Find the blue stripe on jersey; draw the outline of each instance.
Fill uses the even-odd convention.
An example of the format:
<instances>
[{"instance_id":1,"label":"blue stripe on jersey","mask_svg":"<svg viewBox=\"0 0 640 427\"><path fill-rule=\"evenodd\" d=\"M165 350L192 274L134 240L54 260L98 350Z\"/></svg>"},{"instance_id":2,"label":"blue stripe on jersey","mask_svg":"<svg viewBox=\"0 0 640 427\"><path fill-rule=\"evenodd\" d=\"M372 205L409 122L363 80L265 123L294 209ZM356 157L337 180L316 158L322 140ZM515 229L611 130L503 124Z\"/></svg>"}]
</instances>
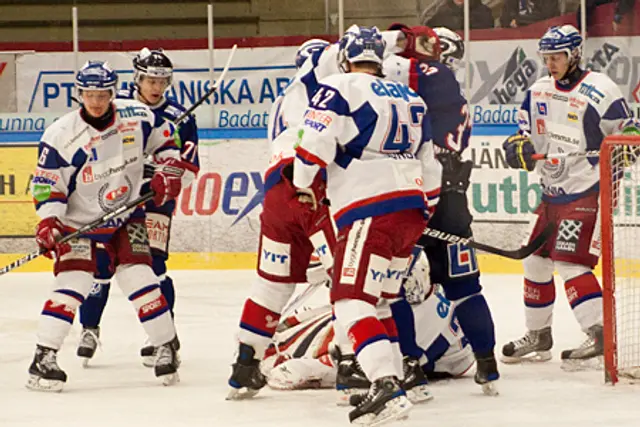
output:
<instances>
[{"instance_id":1,"label":"blue stripe on jersey","mask_svg":"<svg viewBox=\"0 0 640 427\"><path fill-rule=\"evenodd\" d=\"M556 196L549 196L542 193L542 200L549 203L554 204L564 204L572 202L577 200L594 192L599 192L599 182L588 189L580 193L576 193L572 194Z\"/></svg>"},{"instance_id":2,"label":"blue stripe on jersey","mask_svg":"<svg viewBox=\"0 0 640 427\"><path fill-rule=\"evenodd\" d=\"M154 122L153 127L157 128L158 127L162 125L164 121L164 119L161 114L160 111L156 110L152 110L154 117Z\"/></svg>"},{"instance_id":3,"label":"blue stripe on jersey","mask_svg":"<svg viewBox=\"0 0 640 427\"><path fill-rule=\"evenodd\" d=\"M45 142L41 141L38 148L38 165L43 169L60 169L65 167L69 167L70 165L66 160L62 158L56 149ZM43 157L43 152L45 154Z\"/></svg>"},{"instance_id":4,"label":"blue stripe on jersey","mask_svg":"<svg viewBox=\"0 0 640 427\"><path fill-rule=\"evenodd\" d=\"M531 113L530 108L531 100L531 96L530 90L527 90L525 97L525 98L522 103L520 109L526 111L527 117L528 125L523 128L522 123L518 123L520 130L530 132L531 128Z\"/></svg>"},{"instance_id":5,"label":"blue stripe on jersey","mask_svg":"<svg viewBox=\"0 0 640 427\"><path fill-rule=\"evenodd\" d=\"M83 151L78 151L74 156L72 160L72 164L77 168L70 177L69 182L67 186L67 197L69 198L73 193L76 189L77 183L77 178L81 171L83 166L87 161L87 154Z\"/></svg>"},{"instance_id":6,"label":"blue stripe on jersey","mask_svg":"<svg viewBox=\"0 0 640 427\"><path fill-rule=\"evenodd\" d=\"M359 159L370 140L373 133L379 116L369 103L365 102L362 106L350 114L358 130L358 134L344 146L344 151L338 147L336 157L334 160L336 164L345 169L346 169L353 159ZM337 93L334 99L340 95ZM348 112L348 104L347 109Z\"/></svg>"},{"instance_id":7,"label":"blue stripe on jersey","mask_svg":"<svg viewBox=\"0 0 640 427\"><path fill-rule=\"evenodd\" d=\"M409 209L419 209L423 210L425 206L424 200L422 196L405 196L379 201L373 201L372 203L361 206L355 207L346 211L334 220L338 229L342 229L347 226L360 219L383 215Z\"/></svg>"},{"instance_id":8,"label":"blue stripe on jersey","mask_svg":"<svg viewBox=\"0 0 640 427\"><path fill-rule=\"evenodd\" d=\"M152 131L152 129L151 125L147 122L142 120L141 124L141 128L143 136L143 152L147 153L146 152L146 149L148 140Z\"/></svg>"},{"instance_id":9,"label":"blue stripe on jersey","mask_svg":"<svg viewBox=\"0 0 640 427\"><path fill-rule=\"evenodd\" d=\"M604 135L600 127L601 119L596 109L590 104L588 104L583 117L583 123L584 133L586 140L586 151L599 150L604 137ZM591 165L596 165L599 161L599 157L587 157L587 159Z\"/></svg>"},{"instance_id":10,"label":"blue stripe on jersey","mask_svg":"<svg viewBox=\"0 0 640 427\"><path fill-rule=\"evenodd\" d=\"M450 344L446 338L441 334L440 334L429 347L429 348L425 350L425 354L428 360L427 364L423 365L423 370L428 371L434 371L435 367L435 362L447 351L450 346Z\"/></svg>"},{"instance_id":11,"label":"blue stripe on jersey","mask_svg":"<svg viewBox=\"0 0 640 427\"><path fill-rule=\"evenodd\" d=\"M321 54L322 51L317 51L312 54L307 60L312 62L313 68L304 76L299 80L304 84L307 94L307 99L311 101L311 99L318 88L318 82L315 73L315 69L318 65Z\"/></svg>"},{"instance_id":12,"label":"blue stripe on jersey","mask_svg":"<svg viewBox=\"0 0 640 427\"><path fill-rule=\"evenodd\" d=\"M423 351L416 342L416 335L415 320L413 311L410 305L404 298L395 302L390 306L393 318L396 324L400 348L403 355L414 357L418 359L423 355Z\"/></svg>"}]
</instances>

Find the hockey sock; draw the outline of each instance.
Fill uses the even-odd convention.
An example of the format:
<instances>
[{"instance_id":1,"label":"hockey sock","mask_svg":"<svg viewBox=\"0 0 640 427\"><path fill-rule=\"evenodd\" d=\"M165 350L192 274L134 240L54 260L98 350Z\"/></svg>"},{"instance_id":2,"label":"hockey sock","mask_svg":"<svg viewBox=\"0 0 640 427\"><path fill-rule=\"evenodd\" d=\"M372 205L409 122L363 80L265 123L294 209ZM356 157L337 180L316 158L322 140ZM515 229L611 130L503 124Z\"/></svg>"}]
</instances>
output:
<instances>
[{"instance_id":1,"label":"hockey sock","mask_svg":"<svg viewBox=\"0 0 640 427\"><path fill-rule=\"evenodd\" d=\"M549 281L545 283L538 283L524 278L524 285L525 324L528 330L536 331L551 326L552 322L554 304L556 295L555 290L555 284L553 278Z\"/></svg>"},{"instance_id":2,"label":"hockey sock","mask_svg":"<svg viewBox=\"0 0 640 427\"><path fill-rule=\"evenodd\" d=\"M349 330L349 336L352 340L355 353L357 359L368 379L373 382L382 377L391 375L400 378L402 377L402 369L398 370L392 348L385 327L381 321L374 317L366 317L356 322Z\"/></svg>"},{"instance_id":3,"label":"hockey sock","mask_svg":"<svg viewBox=\"0 0 640 427\"><path fill-rule=\"evenodd\" d=\"M477 293L464 299L460 302L456 301L455 313L458 319L460 325L474 352L478 354L485 354L493 352L495 345L495 332L494 325L488 304L482 294Z\"/></svg>"},{"instance_id":4,"label":"hockey sock","mask_svg":"<svg viewBox=\"0 0 640 427\"><path fill-rule=\"evenodd\" d=\"M80 322L84 328L97 328L100 324L102 315L106 306L110 289L110 282L104 283L94 283L93 287L89 295L80 307Z\"/></svg>"},{"instance_id":5,"label":"hockey sock","mask_svg":"<svg viewBox=\"0 0 640 427\"><path fill-rule=\"evenodd\" d=\"M169 276L165 276L164 280L160 281L160 287L161 291L167 302L172 318L174 317L175 292L175 290L172 278Z\"/></svg>"},{"instance_id":6,"label":"hockey sock","mask_svg":"<svg viewBox=\"0 0 640 427\"><path fill-rule=\"evenodd\" d=\"M410 356L419 359L423 354L423 350L416 344L415 323L413 312L410 305L404 298L391 304L391 308L398 334L398 339L401 351L403 355Z\"/></svg>"},{"instance_id":7,"label":"hockey sock","mask_svg":"<svg viewBox=\"0 0 640 427\"><path fill-rule=\"evenodd\" d=\"M400 346L398 336L398 330L395 322L393 317L381 318L381 322L384 327L390 342L393 356L394 369L402 374L398 377L401 381L404 377L403 362L403 357Z\"/></svg>"},{"instance_id":8,"label":"hockey sock","mask_svg":"<svg viewBox=\"0 0 640 427\"><path fill-rule=\"evenodd\" d=\"M583 331L586 331L595 324L602 324L602 292L599 284L596 278L592 272L587 272L571 279L565 282L565 289L568 300L572 308L574 314Z\"/></svg>"},{"instance_id":9,"label":"hockey sock","mask_svg":"<svg viewBox=\"0 0 640 427\"><path fill-rule=\"evenodd\" d=\"M240 322L240 327L239 338L240 342L250 345L254 348L257 359L262 359L265 351L273 336L280 320L280 313L272 311L258 304L251 299L247 299L244 306Z\"/></svg>"}]
</instances>

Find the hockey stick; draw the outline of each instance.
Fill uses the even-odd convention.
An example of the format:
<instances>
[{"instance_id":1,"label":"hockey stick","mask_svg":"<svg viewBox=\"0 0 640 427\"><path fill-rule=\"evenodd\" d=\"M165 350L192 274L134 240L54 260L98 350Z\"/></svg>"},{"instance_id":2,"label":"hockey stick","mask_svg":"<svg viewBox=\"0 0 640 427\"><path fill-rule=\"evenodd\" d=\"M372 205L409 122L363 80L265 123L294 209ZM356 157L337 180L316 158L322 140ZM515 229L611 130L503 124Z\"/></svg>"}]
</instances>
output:
<instances>
[{"instance_id":1,"label":"hockey stick","mask_svg":"<svg viewBox=\"0 0 640 427\"><path fill-rule=\"evenodd\" d=\"M423 235L424 235L453 244L460 243L464 244L472 248L504 257L519 260L526 258L540 248L553 233L555 226L549 223L542 232L526 245L514 250L508 250L484 244L476 241L471 238L465 238L438 230L426 227Z\"/></svg>"},{"instance_id":2,"label":"hockey stick","mask_svg":"<svg viewBox=\"0 0 640 427\"><path fill-rule=\"evenodd\" d=\"M190 114L210 97L213 93L217 91L221 83L225 78L229 70L231 62L238 46L234 44L228 57L227 61L223 70L219 77L211 88L197 101L173 122L174 124L178 125L187 118L188 118Z\"/></svg>"},{"instance_id":3,"label":"hockey stick","mask_svg":"<svg viewBox=\"0 0 640 427\"><path fill-rule=\"evenodd\" d=\"M600 157L600 151L594 151L578 152L559 153L541 154L533 154L532 157L533 160L538 160L557 159L577 157Z\"/></svg>"},{"instance_id":4,"label":"hockey stick","mask_svg":"<svg viewBox=\"0 0 640 427\"><path fill-rule=\"evenodd\" d=\"M289 302L282 312L280 318L285 319L288 317L316 292L320 287L326 283L327 281L311 284L302 292Z\"/></svg>"},{"instance_id":5,"label":"hockey stick","mask_svg":"<svg viewBox=\"0 0 640 427\"><path fill-rule=\"evenodd\" d=\"M101 217L83 226L77 230L61 238L57 243L64 243L76 238L85 233L95 230L117 216L131 209L152 199L155 193L153 191L143 195L132 201L114 210L107 213ZM0 276L9 272L37 258L45 253L45 250L40 249L30 253L8 265L0 269Z\"/></svg>"}]
</instances>

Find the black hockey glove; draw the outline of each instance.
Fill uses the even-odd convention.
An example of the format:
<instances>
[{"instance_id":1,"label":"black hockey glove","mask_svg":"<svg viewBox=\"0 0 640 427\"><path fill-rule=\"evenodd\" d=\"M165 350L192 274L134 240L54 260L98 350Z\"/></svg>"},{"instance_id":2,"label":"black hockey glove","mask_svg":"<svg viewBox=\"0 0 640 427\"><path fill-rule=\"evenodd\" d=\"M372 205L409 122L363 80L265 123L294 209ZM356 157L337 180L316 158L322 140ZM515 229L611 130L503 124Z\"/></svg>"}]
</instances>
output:
<instances>
[{"instance_id":1,"label":"black hockey glove","mask_svg":"<svg viewBox=\"0 0 640 427\"><path fill-rule=\"evenodd\" d=\"M529 137L521 134L515 134L507 138L507 139L503 144L503 148L505 151L507 164L513 168L520 169L524 169L528 171L533 171L535 167L536 161L532 158L533 154L536 154L535 149Z\"/></svg>"},{"instance_id":2,"label":"black hockey glove","mask_svg":"<svg viewBox=\"0 0 640 427\"><path fill-rule=\"evenodd\" d=\"M473 161L462 161L459 153L454 152L438 153L436 156L437 160L441 163L443 167L441 193L452 192L465 194L470 184L470 177L473 166Z\"/></svg>"}]
</instances>

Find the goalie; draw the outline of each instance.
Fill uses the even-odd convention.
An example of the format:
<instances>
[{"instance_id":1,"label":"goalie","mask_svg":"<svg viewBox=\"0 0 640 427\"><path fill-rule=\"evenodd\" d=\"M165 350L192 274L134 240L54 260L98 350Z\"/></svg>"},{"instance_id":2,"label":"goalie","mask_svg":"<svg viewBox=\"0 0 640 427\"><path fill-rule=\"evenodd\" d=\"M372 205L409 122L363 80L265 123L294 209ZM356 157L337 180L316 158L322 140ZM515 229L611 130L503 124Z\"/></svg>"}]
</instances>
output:
<instances>
[{"instance_id":1,"label":"goalie","mask_svg":"<svg viewBox=\"0 0 640 427\"><path fill-rule=\"evenodd\" d=\"M546 361L551 359L552 337L551 327L555 295L554 270L562 278L567 297L577 321L588 338L578 348L562 351L563 369L572 370L588 367L599 356L603 356L603 323L602 292L598 281L593 272L600 254L600 237L597 229L599 202L599 158L583 156L558 158L536 163L534 154L578 153L599 150L604 137L614 134L637 134L639 129L620 90L612 80L604 74L583 70L580 66L583 41L577 29L570 25L549 28L539 42L539 51L549 72L549 76L544 77L533 84L527 93L518 117L520 131L506 140L503 146L508 164L512 167L538 172L541 177L542 201L535 211L537 216L532 233L534 237L551 222L557 230L546 244L524 261L524 299L527 332L523 337L508 343L503 348L503 362L516 363L526 359L534 361Z\"/></svg>"},{"instance_id":2,"label":"goalie","mask_svg":"<svg viewBox=\"0 0 640 427\"><path fill-rule=\"evenodd\" d=\"M274 339L278 347L273 344L266 350L266 357L262 364L262 369L268 380L269 386L276 389L287 390L315 388L331 388L335 386L337 368L335 360L340 358L334 345L334 334L331 307L328 305L302 311L284 320L280 325ZM430 284L428 264L425 255L422 254L411 276L405 284L406 298L410 302L415 326L415 342L401 342L401 348L404 354L421 354L420 361L423 370L430 380L458 377L467 372L474 365L474 355L454 315L454 304L444 297L440 288Z\"/></svg>"}]
</instances>

